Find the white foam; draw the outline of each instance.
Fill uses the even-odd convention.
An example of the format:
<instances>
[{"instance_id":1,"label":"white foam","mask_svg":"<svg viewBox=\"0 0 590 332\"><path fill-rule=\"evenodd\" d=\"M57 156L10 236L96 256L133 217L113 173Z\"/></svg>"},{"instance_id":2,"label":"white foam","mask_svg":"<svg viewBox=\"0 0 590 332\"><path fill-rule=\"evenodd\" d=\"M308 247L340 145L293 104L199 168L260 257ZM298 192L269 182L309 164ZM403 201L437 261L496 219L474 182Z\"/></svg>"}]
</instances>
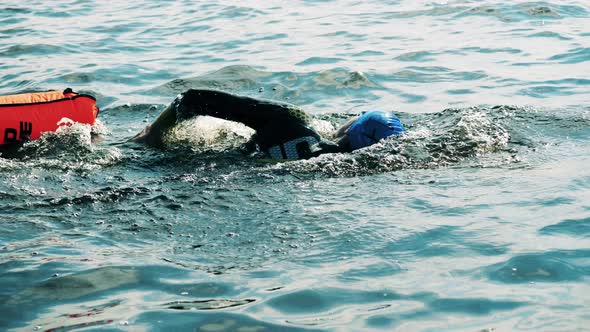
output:
<instances>
[{"instance_id":1,"label":"white foam","mask_svg":"<svg viewBox=\"0 0 590 332\"><path fill-rule=\"evenodd\" d=\"M191 145L203 147L210 147L218 145L235 145L236 142L242 143L248 140L254 134L254 130L240 123L229 121L207 116L199 116L192 120L185 121L171 129L165 139L167 143L172 144L179 142L185 142Z\"/></svg>"}]
</instances>

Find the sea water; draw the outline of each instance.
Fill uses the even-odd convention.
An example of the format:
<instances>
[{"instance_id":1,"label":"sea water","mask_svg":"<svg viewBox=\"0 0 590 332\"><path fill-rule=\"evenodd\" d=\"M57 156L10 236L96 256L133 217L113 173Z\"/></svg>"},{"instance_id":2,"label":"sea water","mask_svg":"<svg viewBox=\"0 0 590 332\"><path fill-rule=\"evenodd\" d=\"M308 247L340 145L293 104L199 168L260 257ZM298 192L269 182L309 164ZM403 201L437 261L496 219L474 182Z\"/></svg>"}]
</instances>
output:
<instances>
[{"instance_id":1,"label":"sea water","mask_svg":"<svg viewBox=\"0 0 590 332\"><path fill-rule=\"evenodd\" d=\"M95 96L101 109L97 126L73 125L26 144L15 154L0 159L0 331L293 331L580 331L590 329L590 9L588 1L404 0L393 1L313 0L281 1L5 1L0 2L0 94L68 88ZM246 127L205 117L181 124L168 135L166 149L158 150L130 143L129 139L155 118L177 94L189 88L204 88L297 104L312 114L319 130L326 133L362 110L381 109L396 111L406 126L407 134L352 153L326 155L306 161L270 162L241 152L252 131Z\"/></svg>"}]
</instances>

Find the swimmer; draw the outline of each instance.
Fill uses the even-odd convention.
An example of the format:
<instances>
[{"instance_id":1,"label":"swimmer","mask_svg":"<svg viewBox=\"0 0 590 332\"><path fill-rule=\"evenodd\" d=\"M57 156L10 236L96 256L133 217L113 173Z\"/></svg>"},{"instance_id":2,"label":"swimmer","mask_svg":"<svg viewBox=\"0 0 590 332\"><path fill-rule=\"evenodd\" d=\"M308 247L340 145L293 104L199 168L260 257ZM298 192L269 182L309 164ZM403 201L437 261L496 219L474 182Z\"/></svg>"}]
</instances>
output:
<instances>
[{"instance_id":1,"label":"swimmer","mask_svg":"<svg viewBox=\"0 0 590 332\"><path fill-rule=\"evenodd\" d=\"M311 116L294 105L239 96L219 91L190 89L177 97L173 103L163 111L157 119L134 137L133 141L161 148L166 131L182 121L201 115L239 122L255 130L251 142L273 159L306 159L326 153L348 152L372 145L383 139L393 135L401 135L405 130L399 119L393 113L381 111L370 111L349 120L335 132L333 142L321 137L311 126Z\"/></svg>"}]
</instances>

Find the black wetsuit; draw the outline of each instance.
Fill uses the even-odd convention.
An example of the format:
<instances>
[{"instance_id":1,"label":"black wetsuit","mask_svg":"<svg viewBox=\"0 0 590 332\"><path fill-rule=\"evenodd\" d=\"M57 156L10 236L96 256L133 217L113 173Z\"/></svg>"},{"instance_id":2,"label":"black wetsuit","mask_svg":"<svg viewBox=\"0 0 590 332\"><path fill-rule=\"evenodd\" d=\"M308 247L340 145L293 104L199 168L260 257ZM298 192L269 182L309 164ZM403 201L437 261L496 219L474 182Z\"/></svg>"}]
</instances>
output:
<instances>
[{"instance_id":1,"label":"black wetsuit","mask_svg":"<svg viewBox=\"0 0 590 332\"><path fill-rule=\"evenodd\" d=\"M209 90L199 90L191 89L177 97L174 103L177 120L181 121L199 115L205 115L242 123L256 131L254 138L259 147L273 158L280 159L305 159L317 156L323 153L341 152L342 150L337 144L323 139L311 126L311 118L307 113L293 105L269 101L260 100L248 97L238 96L224 92Z\"/></svg>"}]
</instances>

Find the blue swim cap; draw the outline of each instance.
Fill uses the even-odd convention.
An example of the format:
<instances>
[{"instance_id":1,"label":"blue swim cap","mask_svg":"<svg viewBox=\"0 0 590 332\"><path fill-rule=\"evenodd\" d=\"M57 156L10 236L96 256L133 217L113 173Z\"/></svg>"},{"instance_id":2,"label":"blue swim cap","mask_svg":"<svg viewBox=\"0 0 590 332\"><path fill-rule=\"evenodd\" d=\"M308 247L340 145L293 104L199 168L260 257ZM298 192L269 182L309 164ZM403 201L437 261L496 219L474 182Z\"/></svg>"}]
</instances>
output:
<instances>
[{"instance_id":1,"label":"blue swim cap","mask_svg":"<svg viewBox=\"0 0 590 332\"><path fill-rule=\"evenodd\" d=\"M392 135L398 135L404 132L404 128L398 117L391 112L379 111L370 111L362 114L350 127L348 131L348 135L352 149L354 150L369 146L376 143L382 139L386 138Z\"/></svg>"}]
</instances>

